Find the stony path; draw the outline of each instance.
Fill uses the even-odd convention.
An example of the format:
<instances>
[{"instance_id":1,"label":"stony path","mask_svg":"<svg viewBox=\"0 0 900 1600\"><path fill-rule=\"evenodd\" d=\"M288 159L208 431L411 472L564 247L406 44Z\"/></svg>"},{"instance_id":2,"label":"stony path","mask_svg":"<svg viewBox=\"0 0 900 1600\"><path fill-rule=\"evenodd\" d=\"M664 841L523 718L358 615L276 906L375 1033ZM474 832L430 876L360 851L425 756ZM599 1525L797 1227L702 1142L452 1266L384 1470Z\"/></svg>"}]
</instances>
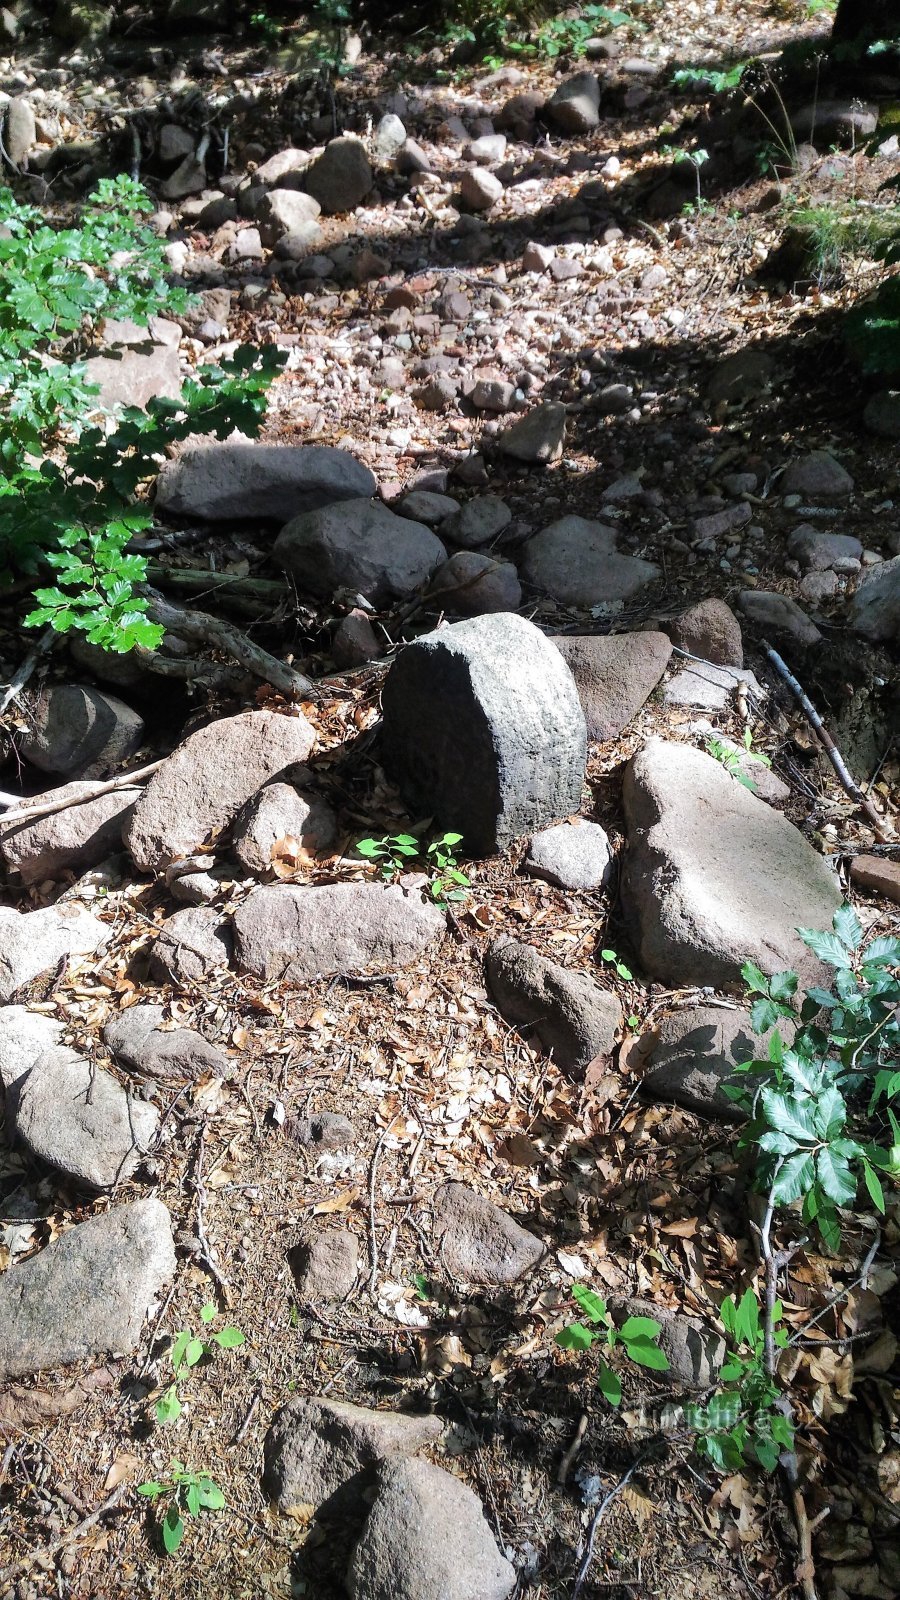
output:
<instances>
[{"instance_id":1,"label":"stony path","mask_svg":"<svg viewBox=\"0 0 900 1600\"><path fill-rule=\"evenodd\" d=\"M198 536L159 554L159 585L210 608L211 575L233 579L240 623L321 685L299 704L257 686L174 689L148 665L74 646L20 696L10 722L24 790L57 808L0 826L5 879L0 917L0 1597L224 1594L446 1600L569 1595L593 1508L653 1438L644 1467L605 1522L595 1593L759 1596L791 1592L791 1564L761 1488L700 1495L681 1440L659 1425L667 1404L709 1388L725 1354L715 1305L755 1265L723 1083L752 1040L740 964L822 977L795 930L824 926L849 893L867 929L896 927L900 871L891 845L899 552L889 431L853 392L823 392L827 294L766 288L758 274L778 233L773 180L742 169L728 116L702 123L709 205L685 217L685 170L661 149L698 110L671 93L671 69L721 45L718 21L666 30L652 27L565 69L412 73L403 54L361 58L339 138L296 97L289 77L198 54L209 96L241 99L228 172L199 167L188 112L192 82L151 49L136 75L72 96L85 59L56 68L31 55L7 68L7 143L44 201L64 147L144 104L144 158L171 267L203 296L186 323L109 329L93 369L107 403L176 390L185 371L245 338L272 339L289 353L263 438L188 450L162 467L154 498L161 527ZM625 1372L622 1414L602 1405L588 1363L554 1346L577 1281L662 1322L667 1378ZM173 1457L216 1478L228 1506L199 1520L167 1564L132 1487L168 1474ZM763 646L774 644L824 707L858 778L878 776L879 833L838 784ZM202 1338L205 1303L246 1342L209 1348L179 1384L180 1416L154 1421L180 1330ZM897 1592L890 1521L867 1513L866 1589L843 1573L837 1594ZM896 171L896 154L834 156L827 135L809 183L873 183ZM780 45L762 6L729 7L723 23L734 51ZM382 877L357 842L412 830L423 848ZM470 884L453 899L423 847L448 831ZM860 1520L851 1485L822 1484L836 1530ZM173 88L172 121L151 114L164 76ZM840 1391L810 1374L817 1416ZM75 1536L82 1519L114 1494L109 1516Z\"/></svg>"}]
</instances>

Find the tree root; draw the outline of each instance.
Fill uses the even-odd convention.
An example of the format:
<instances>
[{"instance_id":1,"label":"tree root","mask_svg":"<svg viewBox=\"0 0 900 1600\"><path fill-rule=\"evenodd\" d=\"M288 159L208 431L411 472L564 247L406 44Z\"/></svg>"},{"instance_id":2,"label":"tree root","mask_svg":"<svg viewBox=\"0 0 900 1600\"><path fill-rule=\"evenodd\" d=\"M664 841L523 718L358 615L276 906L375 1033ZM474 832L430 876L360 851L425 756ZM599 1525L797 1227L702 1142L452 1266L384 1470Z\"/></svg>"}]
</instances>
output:
<instances>
[{"instance_id":1,"label":"tree root","mask_svg":"<svg viewBox=\"0 0 900 1600\"><path fill-rule=\"evenodd\" d=\"M223 651L254 675L287 697L294 698L319 699L319 691L311 681L250 640L248 636L231 623L205 612L181 607L170 602L150 586L141 584L140 591L150 602L149 617L177 636L192 643L204 645Z\"/></svg>"}]
</instances>

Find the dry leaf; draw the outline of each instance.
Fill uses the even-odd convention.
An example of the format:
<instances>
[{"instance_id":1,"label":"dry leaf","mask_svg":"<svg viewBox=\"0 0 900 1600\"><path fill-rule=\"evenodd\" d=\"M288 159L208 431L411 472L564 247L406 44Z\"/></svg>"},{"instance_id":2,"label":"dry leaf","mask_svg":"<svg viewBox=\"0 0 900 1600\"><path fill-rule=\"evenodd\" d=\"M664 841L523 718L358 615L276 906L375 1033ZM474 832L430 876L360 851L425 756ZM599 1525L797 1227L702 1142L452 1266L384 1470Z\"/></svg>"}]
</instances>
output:
<instances>
[{"instance_id":1,"label":"dry leaf","mask_svg":"<svg viewBox=\"0 0 900 1600\"><path fill-rule=\"evenodd\" d=\"M646 1524L654 1510L653 1502L640 1490L628 1486L621 1491L620 1498L632 1513L641 1526Z\"/></svg>"},{"instance_id":2,"label":"dry leaf","mask_svg":"<svg viewBox=\"0 0 900 1600\"><path fill-rule=\"evenodd\" d=\"M348 1210L360 1196L361 1192L358 1187L340 1192L330 1199L317 1204L313 1210L313 1215L331 1214Z\"/></svg>"},{"instance_id":3,"label":"dry leaf","mask_svg":"<svg viewBox=\"0 0 900 1600\"><path fill-rule=\"evenodd\" d=\"M116 1457L109 1468L104 1481L104 1490L108 1492L117 1487L119 1483L134 1480L143 1470L143 1464L137 1456L125 1453Z\"/></svg>"},{"instance_id":4,"label":"dry leaf","mask_svg":"<svg viewBox=\"0 0 900 1600\"><path fill-rule=\"evenodd\" d=\"M16 1384L10 1385L0 1397L0 1435L7 1429L24 1430L72 1413L89 1399L92 1394L113 1384L116 1377L113 1369L102 1367L63 1390L53 1392L30 1390Z\"/></svg>"}]
</instances>

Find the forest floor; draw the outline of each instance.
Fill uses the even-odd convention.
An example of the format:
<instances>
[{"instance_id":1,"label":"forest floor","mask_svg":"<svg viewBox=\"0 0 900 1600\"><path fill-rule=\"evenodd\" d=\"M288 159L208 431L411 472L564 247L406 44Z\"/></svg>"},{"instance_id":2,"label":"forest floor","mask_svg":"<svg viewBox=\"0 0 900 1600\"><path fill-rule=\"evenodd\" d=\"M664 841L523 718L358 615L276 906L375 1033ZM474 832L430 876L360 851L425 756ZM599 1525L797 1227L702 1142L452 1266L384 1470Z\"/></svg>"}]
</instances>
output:
<instances>
[{"instance_id":1,"label":"forest floor","mask_svg":"<svg viewBox=\"0 0 900 1600\"><path fill-rule=\"evenodd\" d=\"M447 1425L440 1458L478 1491L494 1534L533 1600L570 1597L597 1502L640 1457L640 1469L603 1515L582 1599L671 1596L683 1600L778 1600L799 1595L795 1521L777 1476L738 1470L724 1479L695 1456L665 1378L622 1365L623 1406L603 1402L590 1357L558 1349L553 1336L572 1315L572 1282L714 1321L721 1298L758 1279L745 1173L729 1127L638 1098L644 1038L660 1015L696 1004L704 994L643 981L612 886L574 894L522 875L522 844L467 868L474 887L439 955L380 980L331 978L294 990L227 972L163 991L147 980L147 950L170 906L164 889L130 872L92 905L116 930L108 949L30 997L85 1045L117 1008L149 996L228 1051L234 1075L186 1084L168 1102L154 1190L170 1209L182 1258L174 1288L136 1353L98 1373L77 1370L0 1392L0 1594L17 1600L298 1596L339 1600L349 1540L346 1530L276 1513L261 1488L262 1442L277 1407L304 1393L440 1415ZM290 353L263 434L270 443L339 445L370 465L389 504L425 472L459 472L512 507L512 542L568 512L615 521L624 550L660 563L663 580L612 620L616 630L663 623L693 602L754 587L799 599L823 637L799 656L802 679L884 818L896 815L900 774L887 707L897 663L845 630L846 589L811 605L785 547L800 514L776 493L783 461L819 448L832 451L855 479L852 509L834 508L829 530L854 533L876 557L896 554L897 447L865 432L865 392L839 341L840 312L877 271L862 259L802 280L768 271L796 208L872 199L898 159L844 146L790 163L790 128L768 129L754 107L670 88L677 67L766 56L829 27L798 4L644 5L642 32L623 31L623 69L596 131L517 144L502 203L477 221L454 207L464 148L441 124L492 115L513 92L556 87L553 65L517 61L500 71L420 56L416 39L368 49L336 90L339 119L358 131L405 95L411 133L442 151L433 182L415 189L385 173L377 200L323 223L322 255L346 248L344 274L289 282L223 263L214 238L181 218L192 286L230 288L227 340L276 341ZM817 1520L816 1579L825 1597L897 1593L898 1433L897 1341L846 1342L894 1309L900 1215L890 1200L877 1275L797 1346L793 1384L807 1515ZM241 79L255 95L230 149L234 173L298 140L298 118L330 112L283 58L219 41L145 65L66 61L60 117L67 136L111 124L138 96L231 94ZM499 1018L484 986L484 948L502 931L532 941L562 964L601 969L631 1022L617 1056L575 1082ZM319 784L340 817L341 845L303 881L357 880L371 874L350 852L360 837L402 831L412 821L369 752L385 664L330 680L333 696L301 707L317 731ZM868 933L897 927L897 905L849 890L849 861L878 844L746 627L747 661L770 691L752 738L792 790L785 813L838 867ZM426 1199L447 1179L464 1181L512 1214L548 1247L538 1274L498 1295L451 1285L419 1219ZM541 471L504 462L493 450L497 427L465 398L439 412L420 408L410 375L389 387L378 364L433 353L464 379L509 377L533 399L565 401L571 428L562 460ZM0 1269L107 1205L38 1172L27 1155L0 1142ZM621 769L651 733L690 740L699 712L652 697L618 738L590 746L585 813L622 844ZM286 1253L314 1216L340 1218L358 1237L363 1265L357 1290L339 1305L298 1303ZM164 1475L172 1457L214 1473L228 1508L196 1520L176 1558L165 1558L134 1484ZM247 1340L194 1369L177 1425L155 1425L152 1405L166 1381L168 1340L212 1298ZM808 1248L789 1263L782 1297L792 1333L856 1276L869 1238L858 1217L835 1259ZM243 607L240 623L314 676L332 672L328 647L337 611L302 599L271 616ZM234 528L158 557L164 567L272 577L266 538ZM703 546L692 524L729 503L723 477L755 473L751 527ZM171 748L204 701L176 691L146 709L149 748ZM765 383L749 379L736 405L709 399L722 360L748 347L772 359ZM297 1123L327 1111L353 1123L349 1147L318 1153L296 1139ZM522 610L548 633L591 632L597 617L536 598ZM422 334L384 309L385 294L404 284L435 332ZM573 275L521 271L529 242L551 245ZM11 93L49 68L23 49L0 82ZM425 623L393 612L375 619L386 648ZM747 709L736 702L713 716L716 734L743 739ZM37 907L60 894L59 884L22 896L7 885L4 903ZM80 1521L120 1485L128 1486L109 1515L75 1535ZM196 1252L198 1194L218 1283ZM622 409L607 412L596 397L601 386L624 385ZM600 503L604 491L634 474L641 492ZM678 149L705 149L708 161L672 163ZM558 1469L586 1417L565 1483ZM632 978L599 958L612 948Z\"/></svg>"}]
</instances>

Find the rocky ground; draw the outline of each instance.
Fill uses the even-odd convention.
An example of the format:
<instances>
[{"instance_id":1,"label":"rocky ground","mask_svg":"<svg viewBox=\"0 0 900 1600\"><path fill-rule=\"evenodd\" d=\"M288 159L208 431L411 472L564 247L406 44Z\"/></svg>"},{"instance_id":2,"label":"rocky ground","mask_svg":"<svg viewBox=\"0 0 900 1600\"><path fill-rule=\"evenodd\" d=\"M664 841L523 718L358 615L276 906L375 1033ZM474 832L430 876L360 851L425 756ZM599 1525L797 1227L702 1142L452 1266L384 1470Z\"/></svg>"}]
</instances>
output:
<instances>
[{"instance_id":1,"label":"rocky ground","mask_svg":"<svg viewBox=\"0 0 900 1600\"><path fill-rule=\"evenodd\" d=\"M5 877L0 910L0 1596L289 1596L471 1600L572 1595L594 1514L611 1488L581 1596L770 1597L798 1593L794 1521L774 1479L702 1468L684 1425L683 1398L709 1390L724 1354L717 1304L758 1274L747 1183L722 1082L749 1046L740 963L820 977L795 928L822 927L849 896L868 932L897 929L897 397L866 386L839 343L840 308L875 272L862 260L813 274L783 254L794 206L870 196L898 170L896 137L863 147L880 107L836 97L811 125L802 95L784 111L788 158L756 156L768 134L752 107L673 91L678 66L765 55L829 25L798 6L643 7L644 27L597 43L586 60L488 70L406 40L362 50L332 101L286 39L277 50L215 37L54 46L22 25L2 69L6 149L25 192L59 216L124 150L154 192L171 270L202 297L184 322L110 328L91 365L106 406L175 391L193 367L251 339L287 351L262 438L183 451L156 483L151 582L171 599L229 619L283 664L281 685L173 633L138 661L71 645L45 657L6 710L6 785L32 814L0 824ZM895 1199L866 1288L811 1323L858 1274L871 1218L848 1212L841 1256L795 1255L784 1277L797 1398L801 1471L822 1595L891 1597L899 1588ZM603 1402L591 1358L556 1346L576 1282L662 1321L667 1374L622 1365L623 1407ZM167 1478L173 1458L221 1485L226 1508L192 1519L178 1555L167 1558L139 1483ZM452 830L468 885L453 899L423 848L385 881L357 843L410 830L425 843ZM209 1346L179 1384L180 1416L159 1422L179 1332L202 1336L208 1303L245 1342ZM782 656L826 719L868 804L842 787L767 646ZM7 677L22 655L8 607Z\"/></svg>"}]
</instances>

